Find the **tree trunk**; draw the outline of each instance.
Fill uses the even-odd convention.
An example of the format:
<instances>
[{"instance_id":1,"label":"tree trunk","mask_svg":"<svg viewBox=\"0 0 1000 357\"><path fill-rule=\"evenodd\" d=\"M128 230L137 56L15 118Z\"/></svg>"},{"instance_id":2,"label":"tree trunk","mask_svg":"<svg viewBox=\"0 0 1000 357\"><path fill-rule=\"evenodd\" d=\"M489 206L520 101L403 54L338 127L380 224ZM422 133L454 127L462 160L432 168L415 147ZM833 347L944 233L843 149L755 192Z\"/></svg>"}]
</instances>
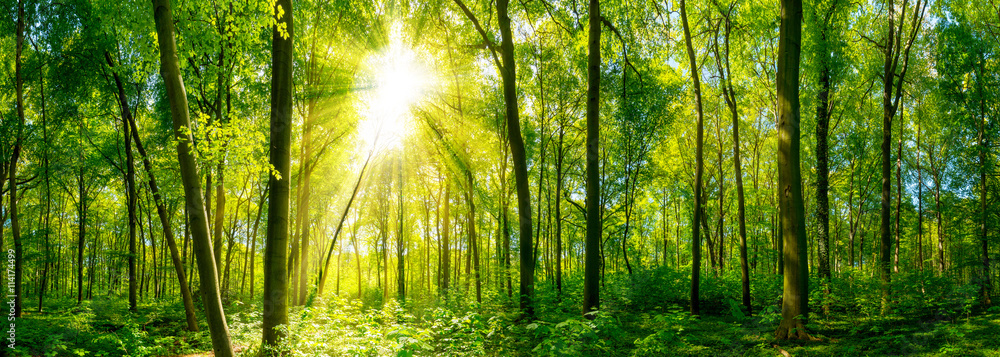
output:
<instances>
[{"instance_id":1,"label":"tree trunk","mask_svg":"<svg viewBox=\"0 0 1000 357\"><path fill-rule=\"evenodd\" d=\"M319 272L317 279L317 296L322 295L324 288L326 275L328 270L333 249L336 244L350 209L360 189L361 184L370 162L376 151L371 150L359 174L353 189L352 194L347 203L342 213L332 239L329 250L327 252L323 267ZM359 299L361 298L360 293L360 286L359 289ZM357 245L355 243L355 249L358 249ZM359 274L359 285L361 283Z\"/></svg>"},{"instance_id":2,"label":"tree trunk","mask_svg":"<svg viewBox=\"0 0 1000 357\"><path fill-rule=\"evenodd\" d=\"M601 26L600 0L590 0L588 54L588 98L586 106L587 126L586 159L586 210L585 275L583 305L583 314L600 309L600 291L599 276L601 265L601 252L602 226L600 208L601 204L600 200L601 196L599 157L600 147L600 85L601 75L600 71L601 57L600 48Z\"/></svg>"},{"instance_id":3,"label":"tree trunk","mask_svg":"<svg viewBox=\"0 0 1000 357\"><path fill-rule=\"evenodd\" d=\"M475 217L476 213L475 198L474 194L475 190L474 179L470 168L465 171L467 185L466 200L469 206L468 219L468 234L473 264L472 267L475 280L476 290L476 295L477 303L482 303L482 293L479 256L479 247L478 238L476 230L476 221Z\"/></svg>"},{"instance_id":4,"label":"tree trunk","mask_svg":"<svg viewBox=\"0 0 1000 357\"><path fill-rule=\"evenodd\" d=\"M555 207L556 216L556 246L555 250L556 262L556 283L557 291L561 296L562 288L562 227L561 200L563 181L563 162L565 154L563 145L565 133L564 126L560 122L556 173L557 179Z\"/></svg>"},{"instance_id":5,"label":"tree trunk","mask_svg":"<svg viewBox=\"0 0 1000 357\"><path fill-rule=\"evenodd\" d=\"M781 0L781 19L779 37L778 60L776 77L779 121L778 128L779 207L783 229L782 236L784 248L784 284L782 303L782 319L776 333L777 339L811 339L805 329L808 312L808 283L807 246L800 166L800 156L799 71L801 35L802 7L801 0Z\"/></svg>"},{"instance_id":6,"label":"tree trunk","mask_svg":"<svg viewBox=\"0 0 1000 357\"><path fill-rule=\"evenodd\" d=\"M532 249L533 245L530 196L527 173L526 153L520 125L517 94L516 89L516 66L514 58L514 49L510 18L508 12L509 0L497 0L496 6L501 37L501 46L503 94L506 110L506 120L507 134L514 168L518 207L520 237L519 238L520 262L520 307L529 316L533 316L534 279L535 261Z\"/></svg>"},{"instance_id":7,"label":"tree trunk","mask_svg":"<svg viewBox=\"0 0 1000 357\"><path fill-rule=\"evenodd\" d=\"M404 199L403 192L404 187L403 174L403 152L399 151L397 159L397 191L398 207L397 218L398 228L396 237L397 263L397 298L400 303L404 302L406 297L406 275L404 255L405 243L404 237L405 225Z\"/></svg>"},{"instance_id":8,"label":"tree trunk","mask_svg":"<svg viewBox=\"0 0 1000 357\"><path fill-rule=\"evenodd\" d=\"M39 80L41 104L43 139L43 162L45 183L45 203L44 214L45 218L44 233L44 252L41 276L41 281L38 291L38 312L42 312L45 290L48 283L48 274L51 263L50 248L51 222L51 192L49 150L49 141L45 103L44 78L44 70L39 69ZM38 51L36 46L36 53Z\"/></svg>"},{"instance_id":9,"label":"tree trunk","mask_svg":"<svg viewBox=\"0 0 1000 357\"><path fill-rule=\"evenodd\" d=\"M208 228L208 224L196 161L191 145L194 141L190 134L184 134L190 126L187 99L177 58L172 11L169 0L152 0L160 54L161 73L163 77L169 101L174 133L178 140L177 147L183 185L187 202L186 209L198 259L202 297L215 355L227 357L234 355L220 296L216 268Z\"/></svg>"},{"instance_id":10,"label":"tree trunk","mask_svg":"<svg viewBox=\"0 0 1000 357\"><path fill-rule=\"evenodd\" d=\"M700 281L701 247L699 222L703 220L704 211L703 204L703 186L704 160L703 155L704 127L699 68L696 63L697 59L693 47L686 9L686 0L680 0L680 10L689 62L689 69L692 79L697 117L696 128L696 158L694 203L692 225L692 263L690 301L692 315L700 315L700 304L699 289Z\"/></svg>"},{"instance_id":11,"label":"tree trunk","mask_svg":"<svg viewBox=\"0 0 1000 357\"><path fill-rule=\"evenodd\" d=\"M924 183L922 179L921 156L921 123L918 115L916 122L917 122L916 145L917 162L916 167L918 178L918 193L917 197L918 201L918 207L917 214L918 220L917 235L918 257L918 269L923 272L924 266L923 235L923 201L922 199Z\"/></svg>"},{"instance_id":12,"label":"tree trunk","mask_svg":"<svg viewBox=\"0 0 1000 357\"><path fill-rule=\"evenodd\" d=\"M185 283L186 279L183 263L172 231L169 214L161 196L149 157L140 138L135 120L130 116L129 124L136 147L142 158L143 165L148 177L148 185L154 200L164 236L171 253L171 259L178 278L180 289L185 310L188 331L198 331L198 327L191 292Z\"/></svg>"},{"instance_id":13,"label":"tree trunk","mask_svg":"<svg viewBox=\"0 0 1000 357\"><path fill-rule=\"evenodd\" d=\"M897 149L896 162L897 166L896 171L897 172L896 179L896 206L895 229L895 239L893 251L893 273L899 273L899 255L901 228L900 224L901 214L902 184L901 180L902 176L902 141L904 122L904 116L905 110L899 112L900 119L899 128L899 136L897 139Z\"/></svg>"},{"instance_id":14,"label":"tree trunk","mask_svg":"<svg viewBox=\"0 0 1000 357\"><path fill-rule=\"evenodd\" d=\"M980 288L983 301L983 306L988 307L992 305L991 298L991 275L989 255L988 236L988 219L987 202L988 198L987 187L987 158L986 123L986 109L981 84L980 87L980 102L981 120L979 124L978 142L979 152L978 158L979 164L980 188L980 235L982 250L982 282ZM984 59L980 59L980 66L983 66ZM977 76L977 83L981 82L979 74ZM985 72L981 69L980 74Z\"/></svg>"},{"instance_id":15,"label":"tree trunk","mask_svg":"<svg viewBox=\"0 0 1000 357\"><path fill-rule=\"evenodd\" d=\"M740 150L739 115L730 66L730 40L732 25L730 18L730 13L725 13L725 40L724 44L725 50L724 62L721 62L719 51L718 41L715 42L715 50L722 82L724 96L732 118L733 133L734 173L736 180L740 242L741 285L742 289L742 302L748 313L752 315L752 308L750 292L749 266L747 252L747 243L745 219L745 205Z\"/></svg>"},{"instance_id":16,"label":"tree trunk","mask_svg":"<svg viewBox=\"0 0 1000 357\"><path fill-rule=\"evenodd\" d=\"M12 152L8 174L10 202L9 206L11 225L12 237L15 248L15 262L14 311L15 317L21 317L22 299L21 295L22 285L22 261L20 219L18 209L18 199L16 175L17 167L21 151L24 133L25 119L23 97L23 86L22 63L21 59L23 48L25 25L24 1L18 1L17 10L15 68L15 83L16 109L18 120L15 142Z\"/></svg>"},{"instance_id":17,"label":"tree trunk","mask_svg":"<svg viewBox=\"0 0 1000 357\"><path fill-rule=\"evenodd\" d=\"M285 333L277 327L288 323L287 308L288 271L286 265L290 195L290 152L292 121L292 69L294 32L291 0L277 0L274 9L278 22L273 26L271 56L271 87L270 142L269 161L280 177L272 174L269 178L270 189L265 252L264 271L265 276L263 296L263 343L262 348L268 355L280 355L283 351L279 351Z\"/></svg>"},{"instance_id":18,"label":"tree trunk","mask_svg":"<svg viewBox=\"0 0 1000 357\"><path fill-rule=\"evenodd\" d=\"M826 52L821 53L818 102L816 109L817 123L816 129L817 189L816 205L818 253L819 263L819 275L825 298L829 296L830 292L831 274L829 252L829 150L828 144L829 122L831 110L829 98L831 89L830 57ZM827 36L827 27L820 29L821 43L826 44ZM824 314L829 314L829 304L824 302L823 309Z\"/></svg>"},{"instance_id":19,"label":"tree trunk","mask_svg":"<svg viewBox=\"0 0 1000 357\"><path fill-rule=\"evenodd\" d=\"M81 305L83 298L83 290L84 280L83 276L84 268L84 252L85 244L88 200L85 183L84 169L85 165L81 162L78 175L78 232L77 255L77 305ZM183 287L184 283L182 280L181 284Z\"/></svg>"},{"instance_id":20,"label":"tree trunk","mask_svg":"<svg viewBox=\"0 0 1000 357\"><path fill-rule=\"evenodd\" d=\"M450 180L447 175L443 182L445 186L444 200L443 227L441 249L441 287L442 293L446 300L448 295L450 282L450 234L451 228L450 205L450 197L451 185Z\"/></svg>"},{"instance_id":21,"label":"tree trunk","mask_svg":"<svg viewBox=\"0 0 1000 357\"><path fill-rule=\"evenodd\" d=\"M130 124L133 120L123 85L118 74L114 69L115 65L109 53L105 50L104 57L112 73L117 90L116 94L122 117L122 127L125 145L126 161L126 175L125 179L128 216L128 247L129 251L128 260L129 300L129 311L137 312L137 297L138 283L136 273L136 261L137 257L136 246L136 230L137 226L136 209L137 199L135 185L135 173L134 160L132 152L132 137Z\"/></svg>"}]
</instances>

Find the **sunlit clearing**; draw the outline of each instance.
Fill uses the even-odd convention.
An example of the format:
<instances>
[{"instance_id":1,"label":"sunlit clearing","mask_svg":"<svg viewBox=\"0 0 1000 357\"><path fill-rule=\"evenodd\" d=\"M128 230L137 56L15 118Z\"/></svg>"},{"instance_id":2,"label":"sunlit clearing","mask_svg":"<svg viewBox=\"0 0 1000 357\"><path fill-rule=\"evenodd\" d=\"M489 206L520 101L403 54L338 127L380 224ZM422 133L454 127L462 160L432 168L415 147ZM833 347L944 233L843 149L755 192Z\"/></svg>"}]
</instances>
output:
<instances>
[{"instance_id":1,"label":"sunlit clearing","mask_svg":"<svg viewBox=\"0 0 1000 357\"><path fill-rule=\"evenodd\" d=\"M430 72L415 51L402 42L401 27L393 26L389 45L383 52L373 55L367 63L368 77L363 79L371 89L364 92L361 97L362 103L362 121L359 126L360 147L367 150L373 148L378 151L399 146L412 127L412 107L418 103L429 89L432 79Z\"/></svg>"}]
</instances>

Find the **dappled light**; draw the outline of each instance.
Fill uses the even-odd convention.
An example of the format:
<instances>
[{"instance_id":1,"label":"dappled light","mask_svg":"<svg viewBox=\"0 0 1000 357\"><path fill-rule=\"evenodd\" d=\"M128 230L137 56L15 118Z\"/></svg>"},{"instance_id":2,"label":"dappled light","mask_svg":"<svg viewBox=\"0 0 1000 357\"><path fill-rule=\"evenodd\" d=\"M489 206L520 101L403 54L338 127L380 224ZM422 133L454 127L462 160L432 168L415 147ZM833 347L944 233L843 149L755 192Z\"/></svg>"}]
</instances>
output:
<instances>
[{"instance_id":1,"label":"dappled light","mask_svg":"<svg viewBox=\"0 0 1000 357\"><path fill-rule=\"evenodd\" d=\"M340 356L1000 356L1000 248L1000 119L1000 0L649 0L525 0L360 1L286 0L0 0L7 16L0 23L0 249L5 252L6 322L0 356L263 357Z\"/></svg>"}]
</instances>

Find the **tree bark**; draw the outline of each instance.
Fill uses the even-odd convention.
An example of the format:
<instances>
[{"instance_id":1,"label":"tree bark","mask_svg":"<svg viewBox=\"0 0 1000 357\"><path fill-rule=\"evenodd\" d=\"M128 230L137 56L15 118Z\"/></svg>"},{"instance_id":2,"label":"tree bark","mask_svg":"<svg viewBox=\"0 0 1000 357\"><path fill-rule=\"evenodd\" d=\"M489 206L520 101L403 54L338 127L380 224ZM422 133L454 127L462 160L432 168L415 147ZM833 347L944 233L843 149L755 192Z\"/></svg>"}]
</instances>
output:
<instances>
[{"instance_id":1,"label":"tree bark","mask_svg":"<svg viewBox=\"0 0 1000 357\"><path fill-rule=\"evenodd\" d=\"M81 163L79 167L78 178L78 225L77 260L77 306L81 304L83 299L84 271L84 254L86 233L87 211L88 204L86 187L85 182L85 172L84 170L85 164ZM183 280L180 285L185 286Z\"/></svg>"},{"instance_id":2,"label":"tree bark","mask_svg":"<svg viewBox=\"0 0 1000 357\"><path fill-rule=\"evenodd\" d=\"M516 89L516 69L511 22L508 12L509 0L497 0L496 6L502 41L501 46L503 94L506 108L506 118L507 134L514 168L519 220L520 280L520 307L529 316L534 316L533 304L534 292L534 279L535 261L532 249L533 245L530 197L525 148L520 126L517 94Z\"/></svg>"},{"instance_id":3,"label":"tree bark","mask_svg":"<svg viewBox=\"0 0 1000 357\"><path fill-rule=\"evenodd\" d=\"M583 314L600 309L600 287L599 276L601 265L601 252L602 226L600 208L601 204L600 165L599 159L600 145L600 85L601 75L600 71L601 57L600 49L601 25L600 0L590 0L589 10L588 69L588 98L586 106L587 126L586 159L586 209L585 274L583 305Z\"/></svg>"},{"instance_id":4,"label":"tree bark","mask_svg":"<svg viewBox=\"0 0 1000 357\"><path fill-rule=\"evenodd\" d=\"M699 294L701 255L701 247L699 222L703 220L704 211L703 204L703 185L704 161L703 154L704 126L700 80L700 73L692 43L691 35L686 8L686 0L680 0L680 10L689 64L689 70L692 78L697 116L696 129L696 158L694 203L692 225L692 263L690 301L690 310L692 315L700 315L700 298Z\"/></svg>"},{"instance_id":5,"label":"tree bark","mask_svg":"<svg viewBox=\"0 0 1000 357\"><path fill-rule=\"evenodd\" d=\"M15 248L15 264L14 309L15 317L21 317L22 301L21 293L22 287L22 263L21 236L16 175L17 167L22 147L24 133L25 119L23 97L22 53L23 49L25 25L24 1L18 1L17 9L15 68L15 83L16 109L18 120L16 137L9 165L8 174L10 202L9 206L11 224L12 238Z\"/></svg>"},{"instance_id":6,"label":"tree bark","mask_svg":"<svg viewBox=\"0 0 1000 357\"><path fill-rule=\"evenodd\" d=\"M183 185L187 204L186 209L199 266L202 297L215 355L229 357L234 355L230 339L225 315L222 306L216 270L216 263L213 256L203 195L200 183L197 165L191 145L194 141L190 134L190 122L186 95L176 53L176 43L174 37L174 25L171 7L169 0L152 0L160 54L161 74L164 80L169 101L174 133L178 140L177 147Z\"/></svg>"},{"instance_id":7,"label":"tree bark","mask_svg":"<svg viewBox=\"0 0 1000 357\"><path fill-rule=\"evenodd\" d=\"M799 61L800 63L802 8L801 0L782 0L776 80L778 103L778 141L779 207L781 218L784 261L782 312L782 319L776 333L777 339L811 339L805 329L808 313L808 283L807 244L800 164Z\"/></svg>"},{"instance_id":8,"label":"tree bark","mask_svg":"<svg viewBox=\"0 0 1000 357\"><path fill-rule=\"evenodd\" d=\"M290 197L290 152L292 121L292 69L294 32L291 0L277 0L274 9L278 20L272 30L271 67L271 87L270 146L269 161L280 176L270 175L269 181L270 185L267 233L264 268L265 276L263 298L263 343L262 348L267 355L281 355L285 351L279 351L285 333L278 326L288 324L287 307L288 272L285 263L287 246Z\"/></svg>"},{"instance_id":9,"label":"tree bark","mask_svg":"<svg viewBox=\"0 0 1000 357\"><path fill-rule=\"evenodd\" d=\"M724 44L725 56L720 59L718 41L715 42L715 49L725 100L732 116L734 164L734 174L736 181L738 208L738 218L740 241L741 284L742 290L742 302L748 313L752 315L752 308L750 292L749 266L747 252L747 243L745 219L745 203L740 152L739 115L730 66L730 49L729 45L732 26L730 18L731 13L727 12L724 16L725 40Z\"/></svg>"},{"instance_id":10,"label":"tree bark","mask_svg":"<svg viewBox=\"0 0 1000 357\"><path fill-rule=\"evenodd\" d=\"M824 296L829 296L830 292L831 274L829 252L829 150L828 142L829 124L831 109L829 100L831 88L831 59L828 51L820 51L820 66L818 102L816 109L817 124L816 128L817 190L816 204L818 254L819 262L819 275L823 288ZM829 43L827 41L829 22L821 24L820 35L820 43L825 46ZM825 314L829 314L829 304L824 302L823 309Z\"/></svg>"},{"instance_id":11,"label":"tree bark","mask_svg":"<svg viewBox=\"0 0 1000 357\"><path fill-rule=\"evenodd\" d=\"M476 290L476 295L477 303L482 303L482 293L479 256L479 247L478 238L476 230L476 221L475 217L476 213L475 198L474 194L475 190L474 179L470 168L465 171L467 187L465 198L469 207L468 218L468 235L472 258L472 267L475 280Z\"/></svg>"},{"instance_id":12,"label":"tree bark","mask_svg":"<svg viewBox=\"0 0 1000 357\"><path fill-rule=\"evenodd\" d=\"M446 174L443 184L445 185L443 217L444 215L441 249L441 287L442 293L447 300L450 284L450 235L451 228L450 205L450 201L451 185L450 180Z\"/></svg>"},{"instance_id":13,"label":"tree bark","mask_svg":"<svg viewBox=\"0 0 1000 357\"><path fill-rule=\"evenodd\" d=\"M104 56L113 76L117 91L116 95L122 116L122 127L125 145L126 161L126 172L125 176L128 219L128 247L129 251L128 260L129 300L129 311L137 312L137 295L138 285L136 271L136 261L137 257L136 246L136 234L137 224L136 209L137 201L135 185L135 173L134 160L132 152L132 139L131 128L129 124L133 120L122 81L121 81L109 52L105 51Z\"/></svg>"}]
</instances>

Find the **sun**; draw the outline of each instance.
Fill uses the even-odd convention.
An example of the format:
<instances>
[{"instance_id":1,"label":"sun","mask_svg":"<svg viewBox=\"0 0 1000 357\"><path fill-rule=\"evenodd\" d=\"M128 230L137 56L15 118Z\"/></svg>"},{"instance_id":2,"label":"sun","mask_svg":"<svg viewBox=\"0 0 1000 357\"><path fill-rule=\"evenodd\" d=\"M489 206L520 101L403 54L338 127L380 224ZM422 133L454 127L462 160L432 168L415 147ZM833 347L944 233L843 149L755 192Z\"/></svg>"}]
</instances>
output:
<instances>
[{"instance_id":1,"label":"sun","mask_svg":"<svg viewBox=\"0 0 1000 357\"><path fill-rule=\"evenodd\" d=\"M412 125L412 108L422 100L432 83L431 73L413 49L403 43L400 26L393 26L390 37L390 43L385 50L370 57L367 66L366 87L370 88L361 94L362 106L362 120L359 126L360 147L377 151L398 147L409 133Z\"/></svg>"}]
</instances>

